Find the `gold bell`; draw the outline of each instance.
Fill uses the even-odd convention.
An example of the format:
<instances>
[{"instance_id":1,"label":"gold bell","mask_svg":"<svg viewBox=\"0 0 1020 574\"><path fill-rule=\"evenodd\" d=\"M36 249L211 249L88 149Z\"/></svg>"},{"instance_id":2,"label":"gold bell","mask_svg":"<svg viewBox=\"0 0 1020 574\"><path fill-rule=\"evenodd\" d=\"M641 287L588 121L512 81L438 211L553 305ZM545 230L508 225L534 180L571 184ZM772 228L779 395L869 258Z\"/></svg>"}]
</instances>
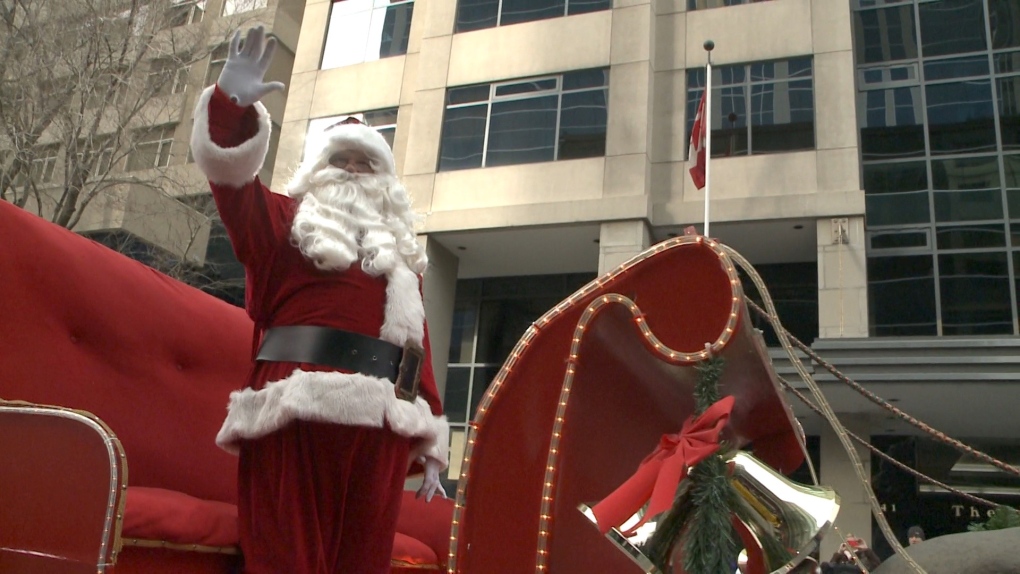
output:
<instances>
[{"instance_id":1,"label":"gold bell","mask_svg":"<svg viewBox=\"0 0 1020 574\"><path fill-rule=\"evenodd\" d=\"M803 485L792 481L746 452L734 451L724 456L727 464L730 484L735 492L734 523L744 543L747 559L747 573L788 574L817 548L820 541L832 526L840 506L839 496L829 487ZM643 551L643 545L654 533L659 521L666 513L649 520L629 538L622 533L642 518L643 510L637 513L620 526L607 532L606 537L648 574L663 574ZM581 504L578 509L595 525L597 520L589 505ZM690 479L684 479L679 488L690 487Z\"/></svg>"}]
</instances>

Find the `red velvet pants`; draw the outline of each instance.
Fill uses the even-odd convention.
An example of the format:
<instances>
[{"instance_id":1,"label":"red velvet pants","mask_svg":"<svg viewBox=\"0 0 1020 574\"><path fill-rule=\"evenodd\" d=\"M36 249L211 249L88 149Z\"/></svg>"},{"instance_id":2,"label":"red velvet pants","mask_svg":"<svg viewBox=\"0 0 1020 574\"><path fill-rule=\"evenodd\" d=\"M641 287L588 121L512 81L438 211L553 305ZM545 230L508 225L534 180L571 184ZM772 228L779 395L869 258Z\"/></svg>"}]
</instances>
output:
<instances>
[{"instance_id":1,"label":"red velvet pants","mask_svg":"<svg viewBox=\"0 0 1020 574\"><path fill-rule=\"evenodd\" d=\"M295 421L283 429L256 440L241 441L239 467L239 524L246 574L388 574L395 530L407 468L410 440L383 428L353 427L327 423Z\"/></svg>"}]
</instances>

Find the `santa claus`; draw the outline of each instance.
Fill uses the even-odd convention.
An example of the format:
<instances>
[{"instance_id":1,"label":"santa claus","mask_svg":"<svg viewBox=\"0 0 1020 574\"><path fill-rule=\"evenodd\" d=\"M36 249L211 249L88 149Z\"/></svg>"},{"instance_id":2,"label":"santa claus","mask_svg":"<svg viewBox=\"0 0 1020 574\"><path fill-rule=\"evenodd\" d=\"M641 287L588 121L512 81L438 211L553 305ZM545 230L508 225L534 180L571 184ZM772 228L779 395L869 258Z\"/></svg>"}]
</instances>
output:
<instances>
[{"instance_id":1,"label":"santa claus","mask_svg":"<svg viewBox=\"0 0 1020 574\"><path fill-rule=\"evenodd\" d=\"M259 99L284 85L262 81L276 46L260 27L249 30L243 44L235 33L222 74L198 99L191 145L195 161L205 174L237 257L246 269L246 308L255 325L252 366L244 388L233 393L216 443L239 455L239 513L241 545L248 574L387 573L402 490L409 468L426 474L419 495L428 499L441 490L438 473L447 465L449 432L435 385L420 286L427 259L412 230L415 220L407 193L396 178L393 154L379 132L357 122L340 123L319 135L283 195L273 193L256 178L268 149L271 123Z\"/></svg>"}]
</instances>

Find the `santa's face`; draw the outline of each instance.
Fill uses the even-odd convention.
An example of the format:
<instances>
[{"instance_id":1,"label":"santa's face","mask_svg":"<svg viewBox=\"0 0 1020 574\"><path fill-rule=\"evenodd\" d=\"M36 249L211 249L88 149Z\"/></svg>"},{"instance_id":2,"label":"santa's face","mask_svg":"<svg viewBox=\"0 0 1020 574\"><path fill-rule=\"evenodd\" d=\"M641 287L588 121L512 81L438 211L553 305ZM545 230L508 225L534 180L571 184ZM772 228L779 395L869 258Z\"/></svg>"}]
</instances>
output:
<instances>
[{"instance_id":1,"label":"santa's face","mask_svg":"<svg viewBox=\"0 0 1020 574\"><path fill-rule=\"evenodd\" d=\"M316 163L302 167L288 186L288 192L298 203L291 229L291 242L321 270L341 271L360 261L362 269L375 276L391 271L399 264L405 264L416 273L422 273L427 262L423 247L416 241L413 227L416 220L406 190L391 172L377 169L389 163L372 157L366 149L352 148L335 148Z\"/></svg>"},{"instance_id":2,"label":"santa's face","mask_svg":"<svg viewBox=\"0 0 1020 574\"><path fill-rule=\"evenodd\" d=\"M344 170L349 173L360 174L374 174L375 172L372 166L371 158L361 150L352 149L338 151L332 154L328 161L331 166Z\"/></svg>"}]
</instances>

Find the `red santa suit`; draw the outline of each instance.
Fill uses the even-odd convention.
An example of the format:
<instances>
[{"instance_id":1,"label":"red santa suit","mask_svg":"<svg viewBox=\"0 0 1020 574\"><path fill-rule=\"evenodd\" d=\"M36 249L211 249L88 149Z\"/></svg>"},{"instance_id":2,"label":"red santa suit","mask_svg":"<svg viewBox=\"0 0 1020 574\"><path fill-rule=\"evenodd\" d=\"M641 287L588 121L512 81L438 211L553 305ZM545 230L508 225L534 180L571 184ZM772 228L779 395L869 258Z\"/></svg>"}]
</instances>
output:
<instances>
[{"instance_id":1,"label":"red santa suit","mask_svg":"<svg viewBox=\"0 0 1020 574\"><path fill-rule=\"evenodd\" d=\"M237 257L246 269L246 310L255 323L254 348L268 328L294 325L328 327L380 338L399 346L416 345L424 349L419 396L413 402L397 398L392 381L316 364L254 360L245 388L233 393L217 444L239 454L239 520L246 571L252 574L372 574L389 572L394 530L409 461L428 456L447 463L449 431L434 381L418 275L402 260L392 270L374 277L355 263L345 270L322 271L291 243L291 228L298 201L269 191L256 176L267 152L271 125L268 114L261 104L241 109L214 85L202 93L196 111L192 148L195 161L207 175L221 217ZM383 170L392 173L392 156L380 136L366 126L356 125L326 143L321 153L331 153L331 148L362 148L384 158Z\"/></svg>"}]
</instances>

